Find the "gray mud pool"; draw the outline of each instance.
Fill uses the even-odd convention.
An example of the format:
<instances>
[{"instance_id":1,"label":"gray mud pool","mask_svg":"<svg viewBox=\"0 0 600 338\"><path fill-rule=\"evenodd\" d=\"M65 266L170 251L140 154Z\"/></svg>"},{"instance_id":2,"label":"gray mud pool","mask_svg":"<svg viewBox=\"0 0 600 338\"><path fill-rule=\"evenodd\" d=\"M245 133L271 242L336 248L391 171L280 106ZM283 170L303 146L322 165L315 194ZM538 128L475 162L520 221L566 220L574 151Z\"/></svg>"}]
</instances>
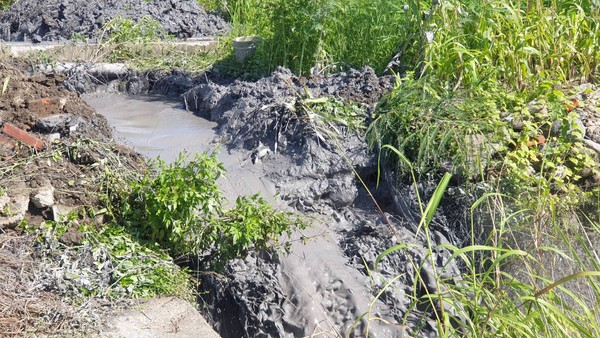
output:
<instances>
[{"instance_id":1,"label":"gray mud pool","mask_svg":"<svg viewBox=\"0 0 600 338\"><path fill-rule=\"evenodd\" d=\"M272 255L264 253L252 253L246 258L231 262L224 273L225 279L208 277L203 282L202 313L222 337L260 336L265 337L300 337L304 336L337 337L345 336L360 337L367 333L372 337L392 337L407 335L407 328L421 323L421 328L431 332L426 317L408 316L405 321L410 325L395 325L402 317L409 302L406 296L412 292L412 283L407 276L385 291L380 299L373 297L382 287L381 277L406 273L406 260L381 264L382 268L370 278L364 266L365 260L371 263L381 251L395 243L378 213L363 203L356 202L343 208L331 207L331 202L302 212L312 221L312 227L302 234L297 233L292 236L292 250L290 255ZM185 110L180 102L161 96L96 93L82 95L89 104L106 117L120 140L150 158L160 157L167 162L173 162L183 149L191 154L219 149L219 159L223 162L227 172L220 184L226 198L232 201L238 196L259 193L280 208L290 210L289 201L275 196L291 196L306 190L319 183L305 161L294 160L283 154L272 154L259 161L253 161L251 150L228 150L226 146L218 144L217 124ZM403 241L419 243L424 240L402 227L400 232ZM323 148L317 147L312 151L325 154ZM422 260L421 254L413 252L414 259ZM330 181L341 174L333 172ZM365 201L360 196L365 193L360 193L357 201Z\"/></svg>"},{"instance_id":2,"label":"gray mud pool","mask_svg":"<svg viewBox=\"0 0 600 338\"><path fill-rule=\"evenodd\" d=\"M224 164L227 174L220 182L222 188L227 198L234 200L238 195L260 193L265 197L274 196L275 192L273 185L267 180L260 177L257 171L250 168L252 164L248 155L240 152L228 152L220 145L214 141L216 136L215 129L217 124L196 116L185 110L180 102L160 95L142 95L134 96L122 94L86 94L81 97L99 113L105 116L113 128L118 141L125 143L150 159L160 158L168 163L174 162L182 151L186 151L190 157L197 153L218 151L220 161Z\"/></svg>"}]
</instances>

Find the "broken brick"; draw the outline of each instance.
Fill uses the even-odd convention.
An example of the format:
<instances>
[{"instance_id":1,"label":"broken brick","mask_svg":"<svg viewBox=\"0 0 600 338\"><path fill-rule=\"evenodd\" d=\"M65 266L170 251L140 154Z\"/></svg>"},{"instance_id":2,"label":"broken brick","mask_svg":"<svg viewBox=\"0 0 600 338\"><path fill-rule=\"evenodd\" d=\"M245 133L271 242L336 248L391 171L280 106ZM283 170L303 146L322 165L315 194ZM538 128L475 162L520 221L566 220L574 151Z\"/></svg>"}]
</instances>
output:
<instances>
[{"instance_id":1,"label":"broken brick","mask_svg":"<svg viewBox=\"0 0 600 338\"><path fill-rule=\"evenodd\" d=\"M44 142L40 139L17 127L10 123L5 123L2 130L3 133L36 149L36 150L40 150L44 148Z\"/></svg>"},{"instance_id":2,"label":"broken brick","mask_svg":"<svg viewBox=\"0 0 600 338\"><path fill-rule=\"evenodd\" d=\"M66 98L40 98L42 99L32 100L27 102L27 108L40 116L45 116L61 112L66 104Z\"/></svg>"}]
</instances>

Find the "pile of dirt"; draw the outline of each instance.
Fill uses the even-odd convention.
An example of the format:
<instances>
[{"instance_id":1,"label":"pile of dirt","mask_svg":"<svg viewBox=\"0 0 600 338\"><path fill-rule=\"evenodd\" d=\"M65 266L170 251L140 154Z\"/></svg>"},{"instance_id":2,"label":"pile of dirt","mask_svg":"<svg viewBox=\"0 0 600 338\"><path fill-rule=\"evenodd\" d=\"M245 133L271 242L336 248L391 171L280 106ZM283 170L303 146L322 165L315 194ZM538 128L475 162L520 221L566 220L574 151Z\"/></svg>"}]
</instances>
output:
<instances>
[{"instance_id":1,"label":"pile of dirt","mask_svg":"<svg viewBox=\"0 0 600 338\"><path fill-rule=\"evenodd\" d=\"M162 24L162 31L156 33L160 35L170 35L179 38L201 37L223 35L228 31L228 24L219 17L205 12L194 0L155 0L151 1L143 0L107 0L97 1L75 0L48 0L41 2L37 0L19 0L8 11L0 15L0 40L11 41L28 41L32 42L69 40L75 36L82 36L87 38L98 39L103 37L103 26L112 19L119 17L131 18L137 22L147 15Z\"/></svg>"},{"instance_id":2,"label":"pile of dirt","mask_svg":"<svg viewBox=\"0 0 600 338\"><path fill-rule=\"evenodd\" d=\"M63 76L57 75L25 75L11 65L11 61L3 57L0 61L0 78L3 84L0 99L0 281L3 287L0 293L0 336L22 336L30 334L63 334L95 330L100 323L99 317L106 309L96 308L101 304L94 300L80 307L67 300L72 296L80 296L81 285L107 285L111 282L106 271L98 271L93 265L92 252L88 250L73 251L65 250L68 246L81 243L84 235L78 231L76 219L56 243L37 243L30 233L47 220L57 221L70 217L83 218L86 224L102 225L105 220L102 215L93 217L86 211L101 209L98 197L100 181L107 169L116 172L134 172L145 165L142 158L131 150L113 143L110 129L104 117L97 114L75 93L62 89ZM93 280L82 278L84 270L95 271L88 276ZM79 278L67 278L69 273Z\"/></svg>"}]
</instances>

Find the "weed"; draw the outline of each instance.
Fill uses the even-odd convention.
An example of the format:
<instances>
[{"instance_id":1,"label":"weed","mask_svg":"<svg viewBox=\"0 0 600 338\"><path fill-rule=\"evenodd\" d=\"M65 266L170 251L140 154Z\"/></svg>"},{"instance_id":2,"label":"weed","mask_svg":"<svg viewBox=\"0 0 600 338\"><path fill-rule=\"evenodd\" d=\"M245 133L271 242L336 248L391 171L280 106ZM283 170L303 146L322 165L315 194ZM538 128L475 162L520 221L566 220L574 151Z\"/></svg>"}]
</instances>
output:
<instances>
[{"instance_id":1,"label":"weed","mask_svg":"<svg viewBox=\"0 0 600 338\"><path fill-rule=\"evenodd\" d=\"M261 73L270 72L278 66L286 66L299 75L311 72L320 72L335 65L358 67L370 64L378 71L383 70L403 37L398 35L398 30L406 23L403 7L395 1L387 0L377 2L362 0L341 1L337 0L297 0L287 1L271 0L267 1L245 0L223 2L216 1L218 10L227 14L233 24L232 37L247 35L260 35L264 41L259 45L253 62L248 63L243 67L248 67L254 72Z\"/></svg>"},{"instance_id":2,"label":"weed","mask_svg":"<svg viewBox=\"0 0 600 338\"><path fill-rule=\"evenodd\" d=\"M159 22L148 16L143 17L138 23L131 18L124 18L119 16L107 22L104 26L103 30L108 36L104 43L115 46L111 54L112 61L116 61L132 59L138 57L137 53L145 54L152 53L149 46L150 42L159 41L162 36L158 35L162 27Z\"/></svg>"},{"instance_id":3,"label":"weed","mask_svg":"<svg viewBox=\"0 0 600 338\"><path fill-rule=\"evenodd\" d=\"M351 102L350 101L324 97L320 98L307 97L296 100L296 110L302 112L306 118L308 123L319 139L324 142L327 139L343 137L351 133L357 133L363 137L367 127L367 111L365 107Z\"/></svg>"},{"instance_id":4,"label":"weed","mask_svg":"<svg viewBox=\"0 0 600 338\"><path fill-rule=\"evenodd\" d=\"M138 23L131 18L117 17L107 22L104 28L108 33L108 42L118 44L127 43L147 43L153 41L158 41L160 37L159 32L162 28L159 22L146 15Z\"/></svg>"},{"instance_id":5,"label":"weed","mask_svg":"<svg viewBox=\"0 0 600 338\"><path fill-rule=\"evenodd\" d=\"M147 244L141 244L121 227L109 227L99 231L93 231L88 234L85 243L91 244L95 265L99 272L108 268L111 275L111 283L107 291L108 295L125 295L137 298L147 298L162 295L176 295L192 301L190 276L187 270L179 268L165 250L155 245Z\"/></svg>"},{"instance_id":6,"label":"weed","mask_svg":"<svg viewBox=\"0 0 600 338\"><path fill-rule=\"evenodd\" d=\"M245 256L250 249L265 249L271 245L277 246L281 235L297 228L302 229L307 225L294 215L273 209L266 201L257 195L238 198L233 209L223 210L223 199L216 179L223 174L223 167L214 154L205 153L189 160L184 153L172 164L168 165L159 160L154 163L154 171L150 171L139 181L130 182L129 188L118 193L117 200L112 202L111 209L117 220L132 230L138 232L141 237L160 244L175 255L202 256L208 254L213 267L220 267L230 259Z\"/></svg>"},{"instance_id":7,"label":"weed","mask_svg":"<svg viewBox=\"0 0 600 338\"><path fill-rule=\"evenodd\" d=\"M80 245L72 246L62 245L59 239L72 227L79 216L76 212L70 214L63 222L47 221L38 226L21 225L22 229L35 235L39 250L51 257L60 249L62 270L58 272L73 295L84 297L99 297L122 298L126 297L145 298L163 295L176 295L189 300L193 300L190 276L185 270L179 268L165 251L156 245L141 244L121 227L107 227L97 231L93 226L79 225L78 229L84 237ZM104 279L104 275L109 275L109 280Z\"/></svg>"},{"instance_id":8,"label":"weed","mask_svg":"<svg viewBox=\"0 0 600 338\"><path fill-rule=\"evenodd\" d=\"M17 0L0 0L0 10L5 11L9 9L16 1Z\"/></svg>"},{"instance_id":9,"label":"weed","mask_svg":"<svg viewBox=\"0 0 600 338\"><path fill-rule=\"evenodd\" d=\"M181 155L176 162L169 165L159 159L153 165L157 176L153 176L151 170L139 181L131 182L127 198L119 207L118 213L121 220L126 222L127 226L139 229L143 236L164 245L176 254L194 253L199 247L203 249L208 247L213 243L207 243L208 229L213 218L222 212L222 198L216 180L224 171L223 166L217 160L215 155L203 154L186 163L187 158Z\"/></svg>"},{"instance_id":10,"label":"weed","mask_svg":"<svg viewBox=\"0 0 600 338\"><path fill-rule=\"evenodd\" d=\"M563 221L554 214L551 220L554 228L545 230L543 235L558 234L557 239L545 239L533 248L522 247L525 241L536 240L519 235L518 224L531 221L535 216L535 210L519 209L509 214L505 213L513 203L514 199L497 193L487 194L478 199L471 208L471 220L478 211L490 216L487 243L479 244L473 237L471 245L461 248L448 244L434 245L429 234L429 221L435 212L449 181L449 175L445 174L428 204L424 205L419 201L421 220L419 227L428 239L423 251L427 260L435 267L434 253L448 249L452 254L441 269L432 269L437 293L414 294L412 303L404 317L408 319L410 311L418 307L429 309L436 322L436 329L441 337L461 336L480 337L504 336L517 337L561 336L566 337L594 337L600 333L599 319L592 305L600 294L600 283L596 280L600 273L597 252L594 245L579 222L571 225L576 235L566 233ZM460 280L444 278L444 268L457 261L464 268ZM379 254L375 261L375 270L380 261L392 253L416 248L411 244L401 243ZM415 283L425 286L421 271L426 265L409 260L415 272ZM412 168L412 164L399 150L386 145L406 167ZM376 294L372 304L388 289L392 287L396 277L384 283L384 288ZM557 262L558 257L569 259L574 263ZM593 224L595 237L599 224ZM374 319L367 313L360 318ZM478 231L472 222L472 233ZM414 334L418 335L418 328L412 328ZM573 281L578 281L578 286L574 288Z\"/></svg>"}]
</instances>

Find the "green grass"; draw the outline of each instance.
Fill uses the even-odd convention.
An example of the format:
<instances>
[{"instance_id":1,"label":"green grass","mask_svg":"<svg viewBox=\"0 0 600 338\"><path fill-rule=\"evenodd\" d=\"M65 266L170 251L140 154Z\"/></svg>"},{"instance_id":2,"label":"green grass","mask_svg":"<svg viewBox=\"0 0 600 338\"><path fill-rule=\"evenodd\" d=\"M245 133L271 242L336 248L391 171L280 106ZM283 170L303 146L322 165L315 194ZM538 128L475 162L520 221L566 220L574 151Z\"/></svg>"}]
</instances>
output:
<instances>
[{"instance_id":1,"label":"green grass","mask_svg":"<svg viewBox=\"0 0 600 338\"><path fill-rule=\"evenodd\" d=\"M315 65L314 71L327 71L336 68L371 66L381 72L404 37L397 33L406 22L406 16L403 5L391 0L374 1L360 0L341 1L337 0L292 0L288 1L272 0L265 1L249 0L225 1L198 1L227 14L233 24L232 37L247 35L259 35L264 39L259 47L254 61L244 65L256 73L267 73L279 66L287 67L297 74L308 74Z\"/></svg>"},{"instance_id":2,"label":"green grass","mask_svg":"<svg viewBox=\"0 0 600 338\"><path fill-rule=\"evenodd\" d=\"M391 253L407 250L421 250L425 259L421 262L408 260L415 272L415 289L428 290L420 272L424 265L437 266L434 254L446 249L452 254L442 269L433 269L436 288L442 292L409 295L412 301L404 318L417 308L427 310L435 320L437 330L441 337L595 337L600 334L600 316L598 312L598 300L600 296L600 266L597 249L597 240L600 234L599 222L588 219L569 219L560 217L551 202L539 204L537 209L523 209L514 198L496 193L483 194L471 207L471 229L472 237L470 245L461 248L448 244L435 245L430 239L429 224L450 181L450 175L446 172L429 201L424 201L417 190L421 219L417 232L423 232L428 241L424 248L402 242L381 253L374 262L375 267ZM412 164L403 153L391 146L384 146L407 167L416 187L417 181ZM463 266L460 280L443 278L444 271L453 261ZM387 289L392 287L395 278L385 281L383 289L377 290L371 306ZM488 234L485 242L479 242L475 235L483 232ZM371 321L377 319L375 314L368 312L361 317ZM540 218L539 210L550 212L547 218ZM418 328L411 328L414 335L419 336ZM482 219L481 214L486 221L475 223L474 219ZM408 325L405 321L396 325Z\"/></svg>"},{"instance_id":3,"label":"green grass","mask_svg":"<svg viewBox=\"0 0 600 338\"><path fill-rule=\"evenodd\" d=\"M413 24L405 28L405 36L418 37L412 42L406 40L401 53L406 56L405 62L412 70L380 104L369 133L370 145L390 144L402 151L414 164L418 175L449 171L471 181L488 181L499 187L501 192L520 196L523 200L559 199L565 204L577 205L590 193L589 187L583 190L590 178L600 172L600 167L594 153L584 146L577 113L569 99L576 87L566 83L578 80L593 80L598 70L599 51L596 42L600 37L597 6L585 2L571 1L532 3L489 1L449 2L430 8L419 2L409 6ZM424 9L429 15L421 16ZM515 128L515 120L521 125Z\"/></svg>"},{"instance_id":4,"label":"green grass","mask_svg":"<svg viewBox=\"0 0 600 338\"><path fill-rule=\"evenodd\" d=\"M5 11L9 9L11 5L15 3L17 1L15 0L0 0L0 9L1 11Z\"/></svg>"}]
</instances>

